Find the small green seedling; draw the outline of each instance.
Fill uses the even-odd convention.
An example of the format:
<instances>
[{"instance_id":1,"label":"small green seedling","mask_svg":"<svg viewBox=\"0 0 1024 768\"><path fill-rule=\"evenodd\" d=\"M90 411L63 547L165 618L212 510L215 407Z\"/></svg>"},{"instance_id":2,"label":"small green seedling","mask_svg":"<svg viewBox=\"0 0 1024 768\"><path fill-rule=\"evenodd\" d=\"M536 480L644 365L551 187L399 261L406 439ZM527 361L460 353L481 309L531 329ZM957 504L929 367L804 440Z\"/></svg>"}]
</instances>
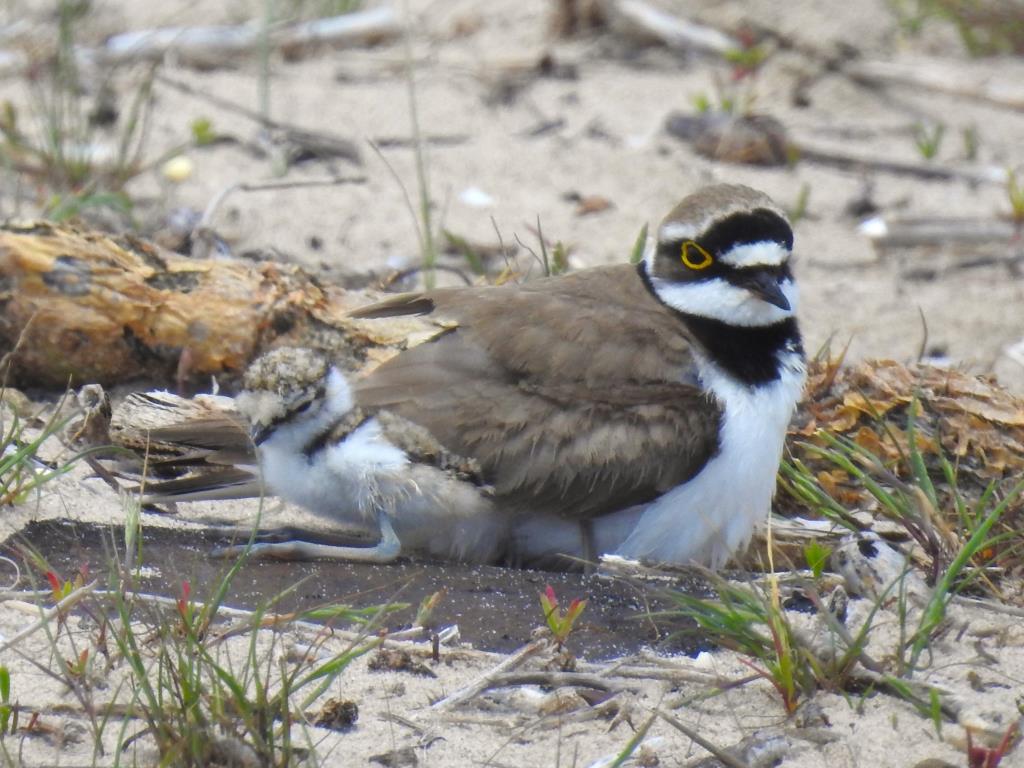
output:
<instances>
[{"instance_id":1,"label":"small green seedling","mask_svg":"<svg viewBox=\"0 0 1024 768\"><path fill-rule=\"evenodd\" d=\"M483 259L472 244L466 239L447 229L442 229L442 233L449 248L453 249L463 256L472 274L481 275L485 274L485 268Z\"/></svg>"},{"instance_id":2,"label":"small green seedling","mask_svg":"<svg viewBox=\"0 0 1024 768\"><path fill-rule=\"evenodd\" d=\"M540 248L540 254L545 276L555 276L566 273L569 269L568 256L568 249L561 240L557 241L552 248L550 255L542 232L540 217L538 215L536 230Z\"/></svg>"},{"instance_id":3,"label":"small green seedling","mask_svg":"<svg viewBox=\"0 0 1024 768\"><path fill-rule=\"evenodd\" d=\"M207 146L213 144L218 138L219 134L215 131L212 121L208 118L198 118L190 124L192 140L197 147Z\"/></svg>"},{"instance_id":4,"label":"small green seedling","mask_svg":"<svg viewBox=\"0 0 1024 768\"><path fill-rule=\"evenodd\" d=\"M75 679L80 680L84 679L88 668L89 654L89 649L85 648L80 651L77 657L74 661L67 661L67 671L69 676Z\"/></svg>"},{"instance_id":5,"label":"small green seedling","mask_svg":"<svg viewBox=\"0 0 1024 768\"><path fill-rule=\"evenodd\" d=\"M11 681L9 669L5 666L0 665L0 740L9 734L13 734L17 730L18 718L17 710L10 702Z\"/></svg>"},{"instance_id":6,"label":"small green seedling","mask_svg":"<svg viewBox=\"0 0 1024 768\"><path fill-rule=\"evenodd\" d=\"M961 132L963 146L964 156L967 161L972 162L977 160L980 143L978 132L976 125L972 124L963 128Z\"/></svg>"},{"instance_id":7,"label":"small green seedling","mask_svg":"<svg viewBox=\"0 0 1024 768\"><path fill-rule=\"evenodd\" d=\"M1018 224L1024 223L1024 182L1018 180L1017 172L1010 169L1007 173L1007 183L1006 187L1008 200L1011 208L1011 216L1014 222Z\"/></svg>"},{"instance_id":8,"label":"small green seedling","mask_svg":"<svg viewBox=\"0 0 1024 768\"><path fill-rule=\"evenodd\" d=\"M929 713L938 739L942 740L942 726L943 722L942 705L941 699L938 691L934 688L929 688L928 692L929 696Z\"/></svg>"},{"instance_id":9,"label":"small green seedling","mask_svg":"<svg viewBox=\"0 0 1024 768\"><path fill-rule=\"evenodd\" d=\"M923 123L916 123L914 126L914 137L915 145L920 155L926 160L931 160L936 157L940 148L945 131L945 125L941 123L937 123L930 125Z\"/></svg>"},{"instance_id":10,"label":"small green seedling","mask_svg":"<svg viewBox=\"0 0 1024 768\"><path fill-rule=\"evenodd\" d=\"M586 607L587 601L576 598L572 600L567 610L563 612L559 609L558 599L552 586L548 584L544 592L539 595L546 622L559 647L563 645L572 631L575 623Z\"/></svg>"},{"instance_id":11,"label":"small green seedling","mask_svg":"<svg viewBox=\"0 0 1024 768\"><path fill-rule=\"evenodd\" d=\"M808 568L810 569L815 580L819 580L826 566L827 566L832 553L832 549L819 542L813 540L803 547L803 552Z\"/></svg>"},{"instance_id":12,"label":"small green seedling","mask_svg":"<svg viewBox=\"0 0 1024 768\"><path fill-rule=\"evenodd\" d=\"M446 589L441 589L424 598L419 605L417 611L416 616L413 622L414 626L423 627L429 625L432 619L434 611L445 595Z\"/></svg>"},{"instance_id":13,"label":"small green seedling","mask_svg":"<svg viewBox=\"0 0 1024 768\"><path fill-rule=\"evenodd\" d=\"M639 263L643 259L646 247L649 228L647 223L645 222L640 231L634 243L630 256L629 263L634 265Z\"/></svg>"},{"instance_id":14,"label":"small green seedling","mask_svg":"<svg viewBox=\"0 0 1024 768\"><path fill-rule=\"evenodd\" d=\"M191 598L191 586L189 580L184 580L181 585L181 597L177 598L176 605L177 611L181 621L181 629L183 634L189 635L196 632L196 613L195 606Z\"/></svg>"},{"instance_id":15,"label":"small green seedling","mask_svg":"<svg viewBox=\"0 0 1024 768\"><path fill-rule=\"evenodd\" d=\"M691 98L691 102L695 111L699 114L706 114L712 111L712 102L707 93L702 91Z\"/></svg>"},{"instance_id":16,"label":"small green seedling","mask_svg":"<svg viewBox=\"0 0 1024 768\"><path fill-rule=\"evenodd\" d=\"M788 620L781 603L777 580L773 577L770 589L766 591L758 587L735 584L709 574L718 595L716 599L700 598L680 592L672 594L682 615L690 617L709 635L722 645L744 655L753 657L757 663L744 659L740 660L777 690L787 713L794 713L800 701L816 689L815 666L810 655L800 642Z\"/></svg>"},{"instance_id":17,"label":"small green seedling","mask_svg":"<svg viewBox=\"0 0 1024 768\"><path fill-rule=\"evenodd\" d=\"M768 50L762 45L752 43L726 51L724 56L726 60L732 67L732 76L734 80L739 80L752 75L756 73L768 58Z\"/></svg>"},{"instance_id":18,"label":"small green seedling","mask_svg":"<svg viewBox=\"0 0 1024 768\"><path fill-rule=\"evenodd\" d=\"M84 563L75 575L70 579L64 580L53 570L47 569L45 573L45 577L50 587L52 596L55 602L59 602L67 597L75 590L83 586L87 580L88 572L88 566Z\"/></svg>"},{"instance_id":19,"label":"small green seedling","mask_svg":"<svg viewBox=\"0 0 1024 768\"><path fill-rule=\"evenodd\" d=\"M788 213L791 224L795 224L806 217L808 212L808 206L811 192L811 188L809 184L804 182L801 186L795 201Z\"/></svg>"}]
</instances>

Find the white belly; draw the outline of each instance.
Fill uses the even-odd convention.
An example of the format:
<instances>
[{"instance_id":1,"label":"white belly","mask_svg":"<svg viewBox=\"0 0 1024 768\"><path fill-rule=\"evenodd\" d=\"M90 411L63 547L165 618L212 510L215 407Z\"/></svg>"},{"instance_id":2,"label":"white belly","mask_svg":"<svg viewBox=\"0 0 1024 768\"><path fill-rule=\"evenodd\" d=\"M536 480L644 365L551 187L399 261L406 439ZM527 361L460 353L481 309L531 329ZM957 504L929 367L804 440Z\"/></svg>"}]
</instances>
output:
<instances>
[{"instance_id":1,"label":"white belly","mask_svg":"<svg viewBox=\"0 0 1024 768\"><path fill-rule=\"evenodd\" d=\"M615 553L623 556L677 563L697 562L716 568L724 564L735 551L747 543L756 523L766 518L769 512L788 424L801 394L805 378L805 367L799 354L791 353L783 356L782 376L770 384L755 388L741 385L711 364L702 366L701 379L719 401L724 410L719 450L698 475L647 505L635 527Z\"/></svg>"}]
</instances>

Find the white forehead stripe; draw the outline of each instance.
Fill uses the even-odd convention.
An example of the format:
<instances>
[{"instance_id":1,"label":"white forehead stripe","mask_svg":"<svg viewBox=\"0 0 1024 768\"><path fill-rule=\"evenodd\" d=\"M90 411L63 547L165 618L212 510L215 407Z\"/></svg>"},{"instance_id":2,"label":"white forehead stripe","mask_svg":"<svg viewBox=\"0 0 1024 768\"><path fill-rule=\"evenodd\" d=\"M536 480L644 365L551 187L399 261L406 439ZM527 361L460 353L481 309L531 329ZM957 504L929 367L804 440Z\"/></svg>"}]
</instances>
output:
<instances>
[{"instance_id":1,"label":"white forehead stripe","mask_svg":"<svg viewBox=\"0 0 1024 768\"><path fill-rule=\"evenodd\" d=\"M772 241L761 241L753 243L747 243L735 246L720 256L718 260L724 264L735 267L780 266L788 261L790 255L788 250L779 243Z\"/></svg>"},{"instance_id":2,"label":"white forehead stripe","mask_svg":"<svg viewBox=\"0 0 1024 768\"><path fill-rule=\"evenodd\" d=\"M691 225L675 221L671 221L663 224L660 229L658 235L658 239L663 242L668 241L690 239L694 238L699 229Z\"/></svg>"}]
</instances>

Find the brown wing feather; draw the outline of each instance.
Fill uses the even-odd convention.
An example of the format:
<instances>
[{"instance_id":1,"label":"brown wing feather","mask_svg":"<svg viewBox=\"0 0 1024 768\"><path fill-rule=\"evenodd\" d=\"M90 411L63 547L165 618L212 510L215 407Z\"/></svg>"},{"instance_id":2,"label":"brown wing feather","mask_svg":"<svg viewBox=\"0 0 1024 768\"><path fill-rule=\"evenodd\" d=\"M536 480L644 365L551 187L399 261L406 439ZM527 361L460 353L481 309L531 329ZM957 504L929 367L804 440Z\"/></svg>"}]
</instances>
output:
<instances>
[{"instance_id":1,"label":"brown wing feather","mask_svg":"<svg viewBox=\"0 0 1024 768\"><path fill-rule=\"evenodd\" d=\"M203 501L252 498L261 496L265 492L259 478L254 472L234 467L217 467L211 469L207 467L205 471L193 476L159 482L151 482L144 485L144 503L163 503L185 501Z\"/></svg>"},{"instance_id":2,"label":"brown wing feather","mask_svg":"<svg viewBox=\"0 0 1024 768\"><path fill-rule=\"evenodd\" d=\"M350 312L350 316L357 318L370 319L378 318L428 314L436 308L430 298L421 294L403 294L403 295L359 308Z\"/></svg>"},{"instance_id":3,"label":"brown wing feather","mask_svg":"<svg viewBox=\"0 0 1024 768\"><path fill-rule=\"evenodd\" d=\"M224 464L255 463L254 450L244 418L234 410L230 399L205 396L189 399L165 392L140 392L131 394L114 410L109 434L114 443L147 457L150 468L159 464L194 463L201 460Z\"/></svg>"},{"instance_id":4,"label":"brown wing feather","mask_svg":"<svg viewBox=\"0 0 1024 768\"><path fill-rule=\"evenodd\" d=\"M166 392L132 393L114 412L110 433L115 443L134 452L139 460L133 468L148 474L144 486L146 503L258 497L263 491L255 470L246 469L257 464L254 446L243 418L235 410L227 398L198 398L190 400Z\"/></svg>"},{"instance_id":5,"label":"brown wing feather","mask_svg":"<svg viewBox=\"0 0 1024 768\"><path fill-rule=\"evenodd\" d=\"M449 334L401 353L356 384L356 399L363 408L391 410L427 428L448 449L477 460L500 498L526 511L556 511L566 515L590 517L645 501L690 478L717 449L718 407L696 387L692 353L682 325L649 295L634 269L627 265L579 272L522 286L433 292L393 303L396 308L432 304L435 313L459 323ZM375 316L386 310L376 304Z\"/></svg>"},{"instance_id":6,"label":"brown wing feather","mask_svg":"<svg viewBox=\"0 0 1024 768\"><path fill-rule=\"evenodd\" d=\"M236 414L227 414L220 416L208 416L150 429L148 435L158 443L178 446L183 452L178 458L179 463L195 462L200 459L208 463L228 465L241 464L256 464L255 447L242 417Z\"/></svg>"}]
</instances>

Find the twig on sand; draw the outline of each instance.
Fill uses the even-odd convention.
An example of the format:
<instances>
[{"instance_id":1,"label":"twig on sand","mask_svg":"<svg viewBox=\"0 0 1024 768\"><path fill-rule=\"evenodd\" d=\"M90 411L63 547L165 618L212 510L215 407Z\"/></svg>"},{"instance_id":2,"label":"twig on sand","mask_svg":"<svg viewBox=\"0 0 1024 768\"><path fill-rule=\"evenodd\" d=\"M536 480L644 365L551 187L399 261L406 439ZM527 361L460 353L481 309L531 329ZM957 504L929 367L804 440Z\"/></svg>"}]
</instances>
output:
<instances>
[{"instance_id":1,"label":"twig on sand","mask_svg":"<svg viewBox=\"0 0 1024 768\"><path fill-rule=\"evenodd\" d=\"M610 4L609 16L613 27L626 34L655 41L671 49L686 52L700 52L723 56L742 47L738 41L717 29L667 13L641 0L619 0Z\"/></svg>"},{"instance_id":2,"label":"twig on sand","mask_svg":"<svg viewBox=\"0 0 1024 768\"><path fill-rule=\"evenodd\" d=\"M908 60L853 60L845 63L842 68L847 75L858 82L884 86L894 85L920 90L929 90L1018 110L1024 110L1024 74L1015 62L1005 61L996 69L990 63L922 57ZM1007 65L1018 68L1018 75L1006 70Z\"/></svg>"},{"instance_id":3,"label":"twig on sand","mask_svg":"<svg viewBox=\"0 0 1024 768\"><path fill-rule=\"evenodd\" d=\"M206 258L219 242L211 225L216 212L230 194L240 191L251 192L292 189L325 186L336 186L344 184L364 184L368 179L364 176L334 176L321 179L295 180L274 180L258 182L242 182L229 185L216 194L207 205L193 233L195 249L193 255L202 258Z\"/></svg>"},{"instance_id":4,"label":"twig on sand","mask_svg":"<svg viewBox=\"0 0 1024 768\"><path fill-rule=\"evenodd\" d=\"M859 228L860 233L870 239L875 245L883 247L901 247L923 245L935 245L951 243L968 244L977 244L993 242L1010 242L1020 235L1022 226L1010 220L971 218L919 218L887 219L876 217L864 221Z\"/></svg>"},{"instance_id":5,"label":"twig on sand","mask_svg":"<svg viewBox=\"0 0 1024 768\"><path fill-rule=\"evenodd\" d=\"M211 66L222 65L241 55L254 54L263 43L263 31L258 24L154 28L127 32L111 37L100 48L79 50L80 58L112 63L159 59L171 54L186 62ZM292 53L301 48L325 44L335 47L373 44L396 36L400 29L395 9L385 6L332 17L279 26L268 31L270 46Z\"/></svg>"},{"instance_id":6,"label":"twig on sand","mask_svg":"<svg viewBox=\"0 0 1024 768\"><path fill-rule=\"evenodd\" d=\"M857 154L844 150L814 146L804 141L797 141L793 144L799 160L830 165L845 169L858 169L913 176L926 179L965 181L971 183L985 183L1006 184L1006 171L1000 168L980 166L946 166L930 162L907 161L881 158L865 154Z\"/></svg>"},{"instance_id":7,"label":"twig on sand","mask_svg":"<svg viewBox=\"0 0 1024 768\"><path fill-rule=\"evenodd\" d=\"M112 65L173 57L179 62L205 68L223 67L233 63L241 56L248 56L258 52L265 41L260 24L248 23L239 25L217 25L186 27L165 27L136 30L113 35L98 47L76 47L74 54L80 64L89 66L94 63ZM335 49L345 47L370 46L395 37L401 29L394 8L385 6L329 17L278 25L269 30L267 36L270 45L292 58L305 50L327 45ZM21 50L0 48L0 77L29 72L36 63L32 56ZM18 39L10 34L2 43Z\"/></svg>"},{"instance_id":8,"label":"twig on sand","mask_svg":"<svg viewBox=\"0 0 1024 768\"><path fill-rule=\"evenodd\" d=\"M0 653L8 649L45 626L54 618L65 612L94 591L98 583L94 580L74 590L58 602L52 608L42 610L40 618L14 635L0 643Z\"/></svg>"},{"instance_id":9,"label":"twig on sand","mask_svg":"<svg viewBox=\"0 0 1024 768\"><path fill-rule=\"evenodd\" d=\"M719 747L707 740L697 731L684 724L674 717L658 708L657 714L667 723L713 755L728 768L751 768L748 764L736 757L727 750Z\"/></svg>"},{"instance_id":10,"label":"twig on sand","mask_svg":"<svg viewBox=\"0 0 1024 768\"><path fill-rule=\"evenodd\" d=\"M665 680L674 684L690 683L723 690L746 684L759 677L755 675L733 678L725 677L712 673L685 667L677 663L675 659L667 659L645 650L640 653L640 664L597 664L580 661L576 662L578 670L595 674L603 679L628 679Z\"/></svg>"},{"instance_id":11,"label":"twig on sand","mask_svg":"<svg viewBox=\"0 0 1024 768\"><path fill-rule=\"evenodd\" d=\"M280 121L272 119L256 110L242 105L213 93L201 90L186 82L159 72L155 77L157 82L204 101L209 104L232 113L240 115L261 125L268 128L285 129L294 127Z\"/></svg>"},{"instance_id":12,"label":"twig on sand","mask_svg":"<svg viewBox=\"0 0 1024 768\"><path fill-rule=\"evenodd\" d=\"M159 83L206 102L218 108L246 118L268 130L278 132L283 135L278 138L316 156L339 157L357 165L361 165L361 155L357 144L352 140L322 131L317 131L270 118L260 112L220 96L197 89L188 83L166 75L159 74L155 77Z\"/></svg>"},{"instance_id":13,"label":"twig on sand","mask_svg":"<svg viewBox=\"0 0 1024 768\"><path fill-rule=\"evenodd\" d=\"M581 673L538 671L514 673L495 675L489 679L487 688L511 687L515 686L534 685L550 687L581 687L610 692L617 692L623 690L639 690L639 686L613 683L598 675Z\"/></svg>"},{"instance_id":14,"label":"twig on sand","mask_svg":"<svg viewBox=\"0 0 1024 768\"><path fill-rule=\"evenodd\" d=\"M954 598L957 603L995 612L1018 617L1024 617L1024 608L1001 603L995 600L969 597L961 595L955 595Z\"/></svg>"},{"instance_id":15,"label":"twig on sand","mask_svg":"<svg viewBox=\"0 0 1024 768\"><path fill-rule=\"evenodd\" d=\"M185 81L159 72L154 78L159 83L225 111L239 115L265 128L283 132L287 139L314 153L327 150L329 154L351 160L358 165L360 154L356 144L348 139L321 131L316 131L269 117L259 111L213 93L202 90ZM421 138L424 142L433 146L448 147L465 144L472 137L463 133L428 134ZM413 137L387 135L371 139L372 143L382 148L406 148L413 145Z\"/></svg>"},{"instance_id":16,"label":"twig on sand","mask_svg":"<svg viewBox=\"0 0 1024 768\"><path fill-rule=\"evenodd\" d=\"M468 685L458 690L449 696L434 703L431 707L436 710L449 709L471 699L493 685L494 680L515 669L531 657L548 647L550 643L546 638L530 642L491 669L478 677Z\"/></svg>"}]
</instances>

